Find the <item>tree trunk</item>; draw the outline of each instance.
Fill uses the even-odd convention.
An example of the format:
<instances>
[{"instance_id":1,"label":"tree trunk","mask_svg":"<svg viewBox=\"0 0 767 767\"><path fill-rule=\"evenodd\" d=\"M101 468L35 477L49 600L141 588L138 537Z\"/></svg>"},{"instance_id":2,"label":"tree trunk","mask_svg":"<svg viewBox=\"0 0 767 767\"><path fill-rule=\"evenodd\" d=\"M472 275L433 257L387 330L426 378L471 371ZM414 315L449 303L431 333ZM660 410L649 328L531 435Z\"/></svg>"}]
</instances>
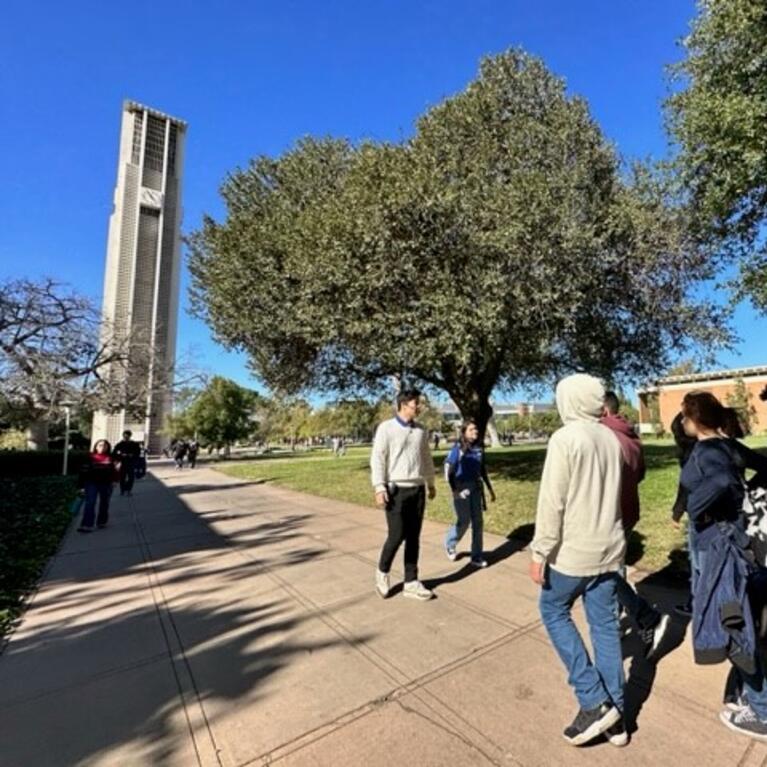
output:
<instances>
[{"instance_id":1,"label":"tree trunk","mask_svg":"<svg viewBox=\"0 0 767 767\"><path fill-rule=\"evenodd\" d=\"M38 419L30 424L26 429L27 448L31 450L47 450L49 437L49 422L45 419Z\"/></svg>"},{"instance_id":2,"label":"tree trunk","mask_svg":"<svg viewBox=\"0 0 767 767\"><path fill-rule=\"evenodd\" d=\"M490 441L490 447L497 447L501 446L501 443L495 423L494 418L495 417L491 417L488 422L487 427L487 434Z\"/></svg>"},{"instance_id":3,"label":"tree trunk","mask_svg":"<svg viewBox=\"0 0 767 767\"><path fill-rule=\"evenodd\" d=\"M459 409L464 420L472 420L476 423L478 430L480 443L483 443L486 433L490 440L491 446L496 446L500 444L495 426L491 423L492 413L492 408L489 401L489 397L472 391L465 399L461 398L453 397L455 403Z\"/></svg>"}]
</instances>

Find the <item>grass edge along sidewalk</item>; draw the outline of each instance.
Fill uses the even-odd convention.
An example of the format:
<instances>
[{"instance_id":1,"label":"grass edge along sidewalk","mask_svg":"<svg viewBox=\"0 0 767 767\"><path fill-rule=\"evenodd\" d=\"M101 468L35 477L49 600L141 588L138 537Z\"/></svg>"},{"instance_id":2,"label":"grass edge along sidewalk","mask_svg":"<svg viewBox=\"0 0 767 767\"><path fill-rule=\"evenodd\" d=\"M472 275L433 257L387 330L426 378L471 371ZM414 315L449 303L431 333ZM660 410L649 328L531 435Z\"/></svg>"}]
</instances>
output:
<instances>
[{"instance_id":1,"label":"grass edge along sidewalk","mask_svg":"<svg viewBox=\"0 0 767 767\"><path fill-rule=\"evenodd\" d=\"M267 455L249 460L216 464L214 468L230 476L255 481L270 482L297 491L371 507L371 512L375 512L369 477L369 448L352 448L345 457L335 458L328 451L297 453L293 456ZM676 493L679 470L673 443L667 440L648 440L644 444L648 475L640 487L642 517L632 535L627 559L629 563L649 572L666 571L671 577L687 577L686 532L672 526L670 512ZM518 446L487 450L488 469L498 496L497 504L489 504L485 517L485 530L504 536L519 535L523 531L529 535L533 524L540 476L546 449L543 445ZM438 477L436 500L427 504L427 518L449 524L454 518L447 484L442 478L442 464L447 451L441 450L433 453ZM757 437L746 440L750 447L766 448L767 437Z\"/></svg>"},{"instance_id":2,"label":"grass edge along sidewalk","mask_svg":"<svg viewBox=\"0 0 767 767\"><path fill-rule=\"evenodd\" d=\"M4 646L4 639L11 631L24 610L28 596L33 592L49 560L56 552L71 521L70 506L76 494L75 479L70 476L30 476L17 479L0 478L0 653Z\"/></svg>"}]
</instances>

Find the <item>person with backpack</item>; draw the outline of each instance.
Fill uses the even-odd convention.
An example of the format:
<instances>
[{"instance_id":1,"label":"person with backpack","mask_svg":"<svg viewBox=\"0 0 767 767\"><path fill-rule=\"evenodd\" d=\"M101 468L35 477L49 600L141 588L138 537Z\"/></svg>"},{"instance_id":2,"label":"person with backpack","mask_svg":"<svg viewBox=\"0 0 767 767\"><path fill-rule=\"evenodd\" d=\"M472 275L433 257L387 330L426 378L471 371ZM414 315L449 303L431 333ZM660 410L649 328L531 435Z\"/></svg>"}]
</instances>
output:
<instances>
[{"instance_id":1,"label":"person with backpack","mask_svg":"<svg viewBox=\"0 0 767 767\"><path fill-rule=\"evenodd\" d=\"M85 464L81 467L78 484L85 498L82 519L77 531L81 533L90 533L96 528L100 529L106 527L109 517L109 506L114 483L119 480L118 465L113 456L110 443L103 439L96 442ZM98 515L96 518L96 505L98 501Z\"/></svg>"},{"instance_id":2,"label":"person with backpack","mask_svg":"<svg viewBox=\"0 0 767 767\"><path fill-rule=\"evenodd\" d=\"M444 464L446 477L453 495L453 503L456 516L456 523L449 528L445 541L446 552L449 559L454 562L457 557L456 547L470 525L472 530L471 557L470 563L477 568L486 568L488 563L483 556L483 513L485 506L483 483L487 488L492 502L496 497L485 466L484 451L479 441L479 432L475 421L467 420L461 426L460 437L448 454Z\"/></svg>"},{"instance_id":3,"label":"person with backpack","mask_svg":"<svg viewBox=\"0 0 767 767\"><path fill-rule=\"evenodd\" d=\"M755 579L761 580L763 573L753 564L742 506L749 488L767 485L767 458L751 450L741 443L722 434L727 422L725 409L711 392L690 392L682 400L682 414L685 433L697 441L682 471L681 483L687 495L686 508L691 523L691 545L698 565L693 597L693 645L696 663L708 664L729 660L737 670L743 692L739 701L734 701L720 713L720 719L729 729L758 740L767 741L767 686L751 604ZM746 469L756 472L746 484L745 477Z\"/></svg>"}]
</instances>

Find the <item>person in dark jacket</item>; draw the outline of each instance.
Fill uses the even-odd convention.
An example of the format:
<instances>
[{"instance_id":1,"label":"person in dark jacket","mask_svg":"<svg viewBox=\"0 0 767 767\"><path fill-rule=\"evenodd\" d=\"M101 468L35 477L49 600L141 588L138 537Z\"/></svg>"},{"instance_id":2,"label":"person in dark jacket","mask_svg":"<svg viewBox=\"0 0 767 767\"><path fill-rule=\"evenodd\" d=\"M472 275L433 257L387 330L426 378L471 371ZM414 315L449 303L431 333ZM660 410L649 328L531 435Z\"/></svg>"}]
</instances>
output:
<instances>
[{"instance_id":1,"label":"person in dark jacket","mask_svg":"<svg viewBox=\"0 0 767 767\"><path fill-rule=\"evenodd\" d=\"M476 423L472 420L467 420L462 424L460 437L447 456L445 463L445 474L453 495L453 502L457 521L448 531L445 542L447 556L453 562L457 557L456 547L470 525L472 529L471 564L479 568L487 567L487 562L483 557L483 512L485 503L484 499L483 484L486 485L492 501L495 501L495 494L486 469L483 449L478 441L479 435Z\"/></svg>"},{"instance_id":2,"label":"person in dark jacket","mask_svg":"<svg viewBox=\"0 0 767 767\"><path fill-rule=\"evenodd\" d=\"M189 466L192 469L196 467L196 462L199 450L199 444L195 438L189 442L188 446L188 450L187 454Z\"/></svg>"},{"instance_id":3,"label":"person in dark jacket","mask_svg":"<svg viewBox=\"0 0 767 767\"><path fill-rule=\"evenodd\" d=\"M98 440L94 445L86 463L81 469L79 477L79 486L84 493L85 499L83 514L78 532L89 533L94 530L94 521L96 527L103 528L107 525L109 516L109 505L114 483L118 480L118 468L112 454L110 443L106 440ZM96 519L96 504L98 500L99 506Z\"/></svg>"},{"instance_id":4,"label":"person in dark jacket","mask_svg":"<svg viewBox=\"0 0 767 767\"><path fill-rule=\"evenodd\" d=\"M183 469L184 460L188 451L188 446L185 440L180 440L176 442L173 452L173 456L178 469Z\"/></svg>"},{"instance_id":5,"label":"person in dark jacket","mask_svg":"<svg viewBox=\"0 0 767 767\"><path fill-rule=\"evenodd\" d=\"M131 439L133 433L129 430L123 431L122 440L115 445L113 451L113 455L120 466L119 471L120 495L131 495L134 483L136 470L140 456L140 449L139 444Z\"/></svg>"},{"instance_id":6,"label":"person in dark jacket","mask_svg":"<svg viewBox=\"0 0 767 767\"><path fill-rule=\"evenodd\" d=\"M627 544L632 530L639 520L640 512L639 485L645 476L645 465L641 441L630 423L619 414L620 401L614 392L609 391L605 394L603 415L600 422L614 433L620 445L623 459L621 493L620 498L622 522ZM638 629L640 637L645 644L645 656L649 661L655 655L661 645L670 625L670 616L659 612L636 592L627 580L625 566L616 582L616 591L619 602Z\"/></svg>"},{"instance_id":7,"label":"person in dark jacket","mask_svg":"<svg viewBox=\"0 0 767 767\"><path fill-rule=\"evenodd\" d=\"M697 558L698 574L693 602L694 642L697 662L716 662L727 657L737 666L743 685L744 704L736 710L725 709L720 715L721 721L731 729L756 739L767 741L767 682L754 638L753 620L748 599L748 581L755 569L748 557L742 519L742 507L744 494L743 473L748 468L756 473L748 482L756 484L767 482L767 459L738 442L723 436L722 431L726 424L725 410L715 396L708 392L692 392L685 396L682 405L685 433L697 441L682 471L681 482L687 493L687 511L692 525L692 547Z\"/></svg>"},{"instance_id":8,"label":"person in dark jacket","mask_svg":"<svg viewBox=\"0 0 767 767\"><path fill-rule=\"evenodd\" d=\"M684 431L683 416L680 410L671 423L671 430L676 446L676 453L680 468L680 474L697 442L696 438L688 436ZM692 528L691 523L688 528L688 554L690 565L690 595L687 602L679 604L674 607L675 612L688 619L692 614L692 595L697 574L697 564L692 546ZM679 481L676 497L672 509L672 523L678 530L681 526L681 521L686 511L687 493Z\"/></svg>"}]
</instances>

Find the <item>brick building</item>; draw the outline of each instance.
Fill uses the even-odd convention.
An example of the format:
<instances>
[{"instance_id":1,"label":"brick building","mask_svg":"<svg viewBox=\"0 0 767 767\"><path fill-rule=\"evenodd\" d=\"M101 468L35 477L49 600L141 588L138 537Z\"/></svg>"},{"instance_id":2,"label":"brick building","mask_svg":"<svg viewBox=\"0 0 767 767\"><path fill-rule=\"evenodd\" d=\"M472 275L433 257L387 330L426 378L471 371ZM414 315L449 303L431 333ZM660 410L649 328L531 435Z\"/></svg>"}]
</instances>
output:
<instances>
[{"instance_id":1,"label":"brick building","mask_svg":"<svg viewBox=\"0 0 767 767\"><path fill-rule=\"evenodd\" d=\"M742 380L749 395L749 404L755 409L755 415L752 420L752 432L757 433L767 431L767 402L759 397L767 392L767 366L756 367L672 376L660 379L639 391L640 430L645 433L653 431L656 418L661 422L664 431L669 432L672 420L680 410L682 399L690 391L710 391L726 405L728 395L733 394L737 382ZM657 416L653 417L654 401L657 401Z\"/></svg>"}]
</instances>

